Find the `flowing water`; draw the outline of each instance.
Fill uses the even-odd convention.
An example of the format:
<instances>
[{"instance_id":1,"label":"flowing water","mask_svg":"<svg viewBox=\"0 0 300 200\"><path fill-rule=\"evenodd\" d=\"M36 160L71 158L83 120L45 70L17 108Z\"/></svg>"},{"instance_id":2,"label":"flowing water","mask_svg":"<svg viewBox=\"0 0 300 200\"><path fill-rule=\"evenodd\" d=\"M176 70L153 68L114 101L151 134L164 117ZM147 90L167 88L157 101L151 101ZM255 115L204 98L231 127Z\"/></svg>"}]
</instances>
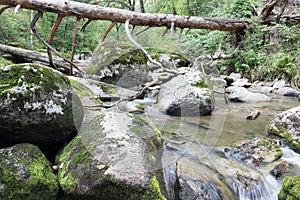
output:
<instances>
[{"instance_id":1,"label":"flowing water","mask_svg":"<svg viewBox=\"0 0 300 200\"><path fill-rule=\"evenodd\" d=\"M256 137L268 137L266 130L266 125L276 114L300 105L300 103L296 98L288 97L273 96L272 101L264 103L233 103L225 104L223 96L216 94L215 99L216 107L211 116L191 117L177 117L164 115L154 106L149 106L146 112L146 116L163 132L164 142L163 169L167 195L169 200L179 199L176 184L178 173L184 176L192 177L195 179L204 179L208 184L210 180L214 180L214 184L209 184L204 187L213 188L216 188L221 187L228 195L224 197L216 196L209 199L228 199L251 200L262 200L277 199L277 195L280 189L282 180L277 180L269 173L269 169L255 169L248 167L243 164L225 157L221 151L221 147L236 144L242 141L252 139ZM287 147L282 147L283 155L281 159L295 165L300 168L300 156ZM247 115L255 110L259 110L260 114L258 118L254 120L246 120ZM192 186L204 188L199 181ZM237 177L242 177L249 180L240 181ZM258 177L254 181L252 177ZM244 185L245 181L250 185ZM252 183L256 181L256 185Z\"/></svg>"}]
</instances>

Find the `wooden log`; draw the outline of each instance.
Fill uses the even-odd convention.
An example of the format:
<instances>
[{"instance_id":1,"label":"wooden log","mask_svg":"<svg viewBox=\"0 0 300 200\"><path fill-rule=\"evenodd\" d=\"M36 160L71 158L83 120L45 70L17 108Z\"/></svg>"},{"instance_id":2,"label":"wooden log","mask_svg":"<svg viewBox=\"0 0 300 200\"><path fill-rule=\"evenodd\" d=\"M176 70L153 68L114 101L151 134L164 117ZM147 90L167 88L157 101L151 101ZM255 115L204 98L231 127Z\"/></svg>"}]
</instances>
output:
<instances>
[{"instance_id":1,"label":"wooden log","mask_svg":"<svg viewBox=\"0 0 300 200\"><path fill-rule=\"evenodd\" d=\"M96 5L92 5L83 3L64 0L0 0L0 4L7 6L14 7L20 4L21 8L35 10L42 12L50 12L65 16L74 16L78 18L87 18L90 20L106 20L121 23L125 23L128 19L131 25L138 26L144 26L159 27L164 26L169 28L172 27L196 29L205 29L225 31L234 31L246 29L250 22L242 20L219 19L213 18L208 18L193 16L182 16L170 14L160 14L142 13L120 9L115 8L101 7Z\"/></svg>"},{"instance_id":2,"label":"wooden log","mask_svg":"<svg viewBox=\"0 0 300 200\"><path fill-rule=\"evenodd\" d=\"M28 50L20 48L0 44L0 51L20 56L26 58L32 59L38 61L49 63L48 53L42 53L30 50ZM59 67L70 70L68 69L70 69L70 64L69 64L59 57L55 56L53 56L53 63L58 67ZM86 61L76 60L73 61L73 62L82 69L87 67L87 65Z\"/></svg>"}]
</instances>

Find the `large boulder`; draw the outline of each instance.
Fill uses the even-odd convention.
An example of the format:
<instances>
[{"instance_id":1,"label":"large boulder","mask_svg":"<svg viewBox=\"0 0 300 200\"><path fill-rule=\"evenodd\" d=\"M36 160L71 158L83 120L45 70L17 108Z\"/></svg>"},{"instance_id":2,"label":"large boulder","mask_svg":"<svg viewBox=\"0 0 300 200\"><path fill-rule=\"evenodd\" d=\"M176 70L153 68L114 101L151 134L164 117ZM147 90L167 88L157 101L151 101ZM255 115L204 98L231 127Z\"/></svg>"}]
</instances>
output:
<instances>
[{"instance_id":1,"label":"large boulder","mask_svg":"<svg viewBox=\"0 0 300 200\"><path fill-rule=\"evenodd\" d=\"M0 199L23 199L38 200L42 199L49 200L55 200L59 189L57 178L55 174L51 171L50 165L46 158L41 152L38 147L30 144L22 143L24 144L18 144L14 146L0 149Z\"/></svg>"},{"instance_id":2,"label":"large boulder","mask_svg":"<svg viewBox=\"0 0 300 200\"><path fill-rule=\"evenodd\" d=\"M76 126L81 123L83 109L78 97L74 93L69 81L66 76L59 72L50 68L34 64L20 64L18 65L12 65L0 68L0 136L1 142L0 147L6 146L22 142L34 143L42 147L46 147L62 144L76 131Z\"/></svg>"},{"instance_id":3,"label":"large boulder","mask_svg":"<svg viewBox=\"0 0 300 200\"><path fill-rule=\"evenodd\" d=\"M99 77L101 81L117 84L123 87L131 87L143 84L143 83L147 82L147 71L148 73L147 59L146 55L139 49L138 49L133 45L127 42L117 41L112 40L107 42L101 43L95 50L92 56L90 64L86 71L87 75L95 75Z\"/></svg>"},{"instance_id":4,"label":"large boulder","mask_svg":"<svg viewBox=\"0 0 300 200\"><path fill-rule=\"evenodd\" d=\"M203 79L199 80L197 83L193 84L183 76L179 75L161 86L160 91L158 97L158 105L163 112L169 115L206 115L211 114L214 107L213 97L212 92L207 85Z\"/></svg>"},{"instance_id":5,"label":"large boulder","mask_svg":"<svg viewBox=\"0 0 300 200\"><path fill-rule=\"evenodd\" d=\"M155 170L160 169L162 149L161 138L160 132L149 121L137 116L110 110L102 114L96 114L90 115L89 120L81 128L79 133L63 150L57 157L59 183L63 191L69 199L106 199L115 200L156 199L165 199L162 194L160 189L160 185L158 181L161 176L156 176Z\"/></svg>"},{"instance_id":6,"label":"large boulder","mask_svg":"<svg viewBox=\"0 0 300 200\"><path fill-rule=\"evenodd\" d=\"M229 93L228 98L230 101L237 102L267 102L271 100L271 98L263 94L259 93L251 92L245 88L243 87L235 86L231 86L227 88L226 87L226 92Z\"/></svg>"},{"instance_id":7,"label":"large boulder","mask_svg":"<svg viewBox=\"0 0 300 200\"><path fill-rule=\"evenodd\" d=\"M273 135L279 136L281 138L285 138L288 143L288 144L291 148L299 153L300 151L300 106L293 108L286 111L282 113L276 115L273 120L269 123L268 128L268 134Z\"/></svg>"},{"instance_id":8,"label":"large boulder","mask_svg":"<svg viewBox=\"0 0 300 200\"><path fill-rule=\"evenodd\" d=\"M300 199L300 176L290 177L288 176L284 178L280 192L278 195L278 200L293 200Z\"/></svg>"}]
</instances>

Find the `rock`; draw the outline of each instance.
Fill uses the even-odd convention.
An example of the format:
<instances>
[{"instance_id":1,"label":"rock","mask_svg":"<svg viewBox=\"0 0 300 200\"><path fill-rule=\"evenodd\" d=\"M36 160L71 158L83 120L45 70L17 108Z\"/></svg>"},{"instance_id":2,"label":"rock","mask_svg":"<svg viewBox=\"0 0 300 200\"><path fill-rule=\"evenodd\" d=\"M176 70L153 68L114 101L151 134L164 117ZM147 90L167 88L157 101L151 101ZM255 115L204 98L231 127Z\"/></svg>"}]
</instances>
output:
<instances>
[{"instance_id":1,"label":"rock","mask_svg":"<svg viewBox=\"0 0 300 200\"><path fill-rule=\"evenodd\" d=\"M23 143L25 144L18 144L14 146L0 149L0 199L24 199L41 200L39 199L51 200L56 199L57 194L59 189L57 178L52 172L50 165L45 156L41 152L38 147L33 145Z\"/></svg>"},{"instance_id":2,"label":"rock","mask_svg":"<svg viewBox=\"0 0 300 200\"><path fill-rule=\"evenodd\" d=\"M270 172L276 179L282 178L280 177L285 176L285 174L289 167L290 168L291 168L291 164L287 163L289 162L284 161L280 163L275 166Z\"/></svg>"},{"instance_id":3,"label":"rock","mask_svg":"<svg viewBox=\"0 0 300 200\"><path fill-rule=\"evenodd\" d=\"M85 72L90 75L97 75L103 81L108 83L112 83L116 84L120 80L121 87L131 87L136 86L136 82L139 85L147 82L147 58L143 52L130 43L112 40L107 42L101 43L95 50L92 56L90 64Z\"/></svg>"},{"instance_id":4,"label":"rock","mask_svg":"<svg viewBox=\"0 0 300 200\"><path fill-rule=\"evenodd\" d=\"M118 103L117 108L121 111L132 113L138 114L140 113L144 113L144 106L141 104L135 101L120 101L122 102Z\"/></svg>"},{"instance_id":5,"label":"rock","mask_svg":"<svg viewBox=\"0 0 300 200\"><path fill-rule=\"evenodd\" d=\"M252 84L248 82L248 79L244 78L240 79L242 78L238 79L237 79L230 85L234 86L245 87L247 88L251 86Z\"/></svg>"},{"instance_id":6,"label":"rock","mask_svg":"<svg viewBox=\"0 0 300 200\"><path fill-rule=\"evenodd\" d=\"M0 147L3 147L23 142L33 143L38 145L42 148L64 144L67 139L72 135L81 122L83 114L83 109L78 97L74 93L69 81L66 76L54 69L34 64L20 64L7 66L0 69L0 136L1 142Z\"/></svg>"},{"instance_id":7,"label":"rock","mask_svg":"<svg viewBox=\"0 0 300 200\"><path fill-rule=\"evenodd\" d=\"M244 141L240 144L236 145L232 147L228 147L224 148L224 152L226 156L227 157L231 159L235 160L239 162L243 162L245 165L253 167L259 167L273 162L277 160L282 156L282 152L280 148L280 143L278 139L257 138L253 138L255 139Z\"/></svg>"},{"instance_id":8,"label":"rock","mask_svg":"<svg viewBox=\"0 0 300 200\"><path fill-rule=\"evenodd\" d=\"M274 90L274 93L277 94L285 96L296 97L298 97L300 94L300 92L290 87L282 87L277 90Z\"/></svg>"},{"instance_id":9,"label":"rock","mask_svg":"<svg viewBox=\"0 0 300 200\"><path fill-rule=\"evenodd\" d=\"M211 114L214 106L213 99L212 95L210 90L203 79L193 86L187 82L184 76L180 75L172 79L166 83L162 85L158 97L158 105L161 110L165 113L169 115L206 115Z\"/></svg>"},{"instance_id":10,"label":"rock","mask_svg":"<svg viewBox=\"0 0 300 200\"><path fill-rule=\"evenodd\" d=\"M176 162L177 164L176 175L176 182L174 186L175 194L177 191L179 199L198 199L213 200L230 199L234 199L233 195L230 189L215 175L214 171L190 159L186 158L181 158Z\"/></svg>"},{"instance_id":11,"label":"rock","mask_svg":"<svg viewBox=\"0 0 300 200\"><path fill-rule=\"evenodd\" d=\"M271 98L265 95L264 94L251 92L249 91L245 88L243 87L231 86L227 88L226 87L226 92L230 93L228 96L229 100L235 102L267 102L271 100Z\"/></svg>"},{"instance_id":12,"label":"rock","mask_svg":"<svg viewBox=\"0 0 300 200\"><path fill-rule=\"evenodd\" d=\"M211 77L210 79L212 83L213 87L213 91L219 93L223 94L225 92L226 82L224 79L215 77Z\"/></svg>"},{"instance_id":13,"label":"rock","mask_svg":"<svg viewBox=\"0 0 300 200\"><path fill-rule=\"evenodd\" d=\"M277 81L273 84L273 88L277 89L282 88L288 86L284 80L282 79Z\"/></svg>"},{"instance_id":14,"label":"rock","mask_svg":"<svg viewBox=\"0 0 300 200\"><path fill-rule=\"evenodd\" d=\"M300 121L300 106L293 108L286 111L282 113L275 115L274 119L269 123L268 128L268 134L273 135L279 136L281 138L285 138L288 143L289 146L294 150L299 153L300 151Z\"/></svg>"},{"instance_id":15,"label":"rock","mask_svg":"<svg viewBox=\"0 0 300 200\"><path fill-rule=\"evenodd\" d=\"M105 199L118 200L122 199L126 200L147 199L165 199L161 192L158 180L162 176L154 171L161 168L161 158L162 150L161 135L154 125L142 118L137 116L125 113L112 111L107 111L103 114L94 115L86 124L82 126L79 133L63 150L57 157L58 171L59 182L63 192L69 197L76 199Z\"/></svg>"},{"instance_id":16,"label":"rock","mask_svg":"<svg viewBox=\"0 0 300 200\"><path fill-rule=\"evenodd\" d=\"M233 79L233 81L236 81L237 79L241 79L241 74L237 73L231 73L229 76L229 78Z\"/></svg>"},{"instance_id":17,"label":"rock","mask_svg":"<svg viewBox=\"0 0 300 200\"><path fill-rule=\"evenodd\" d=\"M280 192L278 195L278 200L283 200L292 199L290 200L296 199L300 199L300 176L292 177L287 176L287 177L284 178Z\"/></svg>"}]
</instances>

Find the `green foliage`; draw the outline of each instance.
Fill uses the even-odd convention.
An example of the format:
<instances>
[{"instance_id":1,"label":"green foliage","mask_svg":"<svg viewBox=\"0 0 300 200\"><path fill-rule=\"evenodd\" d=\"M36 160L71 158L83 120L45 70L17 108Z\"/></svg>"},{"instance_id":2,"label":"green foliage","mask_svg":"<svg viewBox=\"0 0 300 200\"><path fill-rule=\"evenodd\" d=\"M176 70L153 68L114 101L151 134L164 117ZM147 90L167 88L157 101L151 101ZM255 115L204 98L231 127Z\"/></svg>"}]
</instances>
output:
<instances>
[{"instance_id":1,"label":"green foliage","mask_svg":"<svg viewBox=\"0 0 300 200\"><path fill-rule=\"evenodd\" d=\"M281 200L296 200L300 199L300 178L299 176L293 177L288 177L288 176L284 178L282 186L279 194L278 195L278 199Z\"/></svg>"}]
</instances>

